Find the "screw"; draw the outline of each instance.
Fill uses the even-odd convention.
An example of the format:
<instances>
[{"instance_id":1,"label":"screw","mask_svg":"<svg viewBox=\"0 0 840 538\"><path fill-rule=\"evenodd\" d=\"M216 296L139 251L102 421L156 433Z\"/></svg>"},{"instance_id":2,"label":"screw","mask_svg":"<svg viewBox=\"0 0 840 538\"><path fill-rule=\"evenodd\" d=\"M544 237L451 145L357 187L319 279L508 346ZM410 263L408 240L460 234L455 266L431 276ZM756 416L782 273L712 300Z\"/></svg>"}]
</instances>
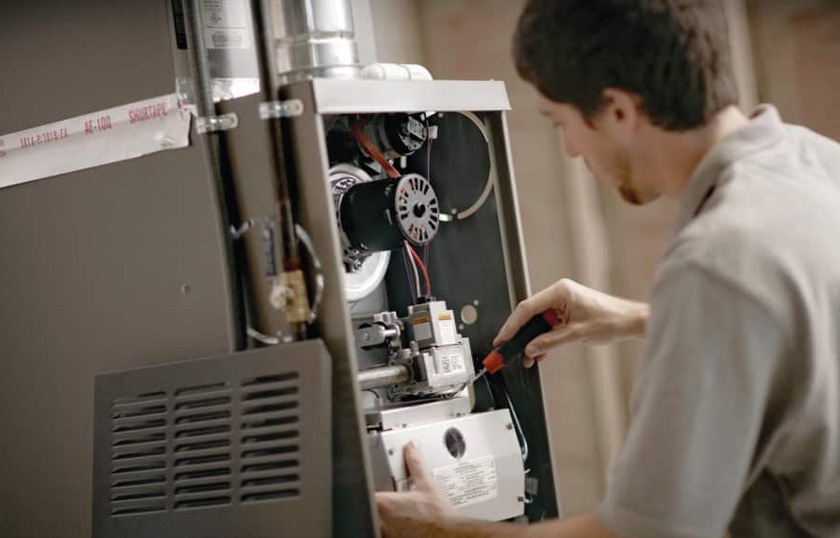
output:
<instances>
[{"instance_id":1,"label":"screw","mask_svg":"<svg viewBox=\"0 0 840 538\"><path fill-rule=\"evenodd\" d=\"M512 430L513 428L513 427L512 423L507 423L506 425L506 429L508 430Z\"/></svg>"},{"instance_id":2,"label":"screw","mask_svg":"<svg viewBox=\"0 0 840 538\"><path fill-rule=\"evenodd\" d=\"M388 455L393 456L395 451L393 450L395 449L391 448L389 449L388 450Z\"/></svg>"},{"instance_id":3,"label":"screw","mask_svg":"<svg viewBox=\"0 0 840 538\"><path fill-rule=\"evenodd\" d=\"M517 496L517 501L520 502L524 502L525 500L526 499L522 496Z\"/></svg>"}]
</instances>

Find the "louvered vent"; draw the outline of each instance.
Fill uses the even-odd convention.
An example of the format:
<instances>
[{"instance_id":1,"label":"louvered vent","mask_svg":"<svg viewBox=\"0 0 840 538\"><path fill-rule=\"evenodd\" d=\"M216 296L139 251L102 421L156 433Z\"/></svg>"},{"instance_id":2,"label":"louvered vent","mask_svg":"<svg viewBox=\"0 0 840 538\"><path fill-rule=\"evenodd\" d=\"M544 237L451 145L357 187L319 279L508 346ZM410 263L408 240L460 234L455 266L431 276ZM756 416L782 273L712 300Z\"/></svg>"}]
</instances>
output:
<instances>
[{"instance_id":1,"label":"louvered vent","mask_svg":"<svg viewBox=\"0 0 840 538\"><path fill-rule=\"evenodd\" d=\"M166 509L167 462L166 458L167 438L167 401L165 392L154 392L127 398L117 398L112 402L111 417L112 445L111 454L111 514L122 515L161 511Z\"/></svg>"},{"instance_id":2,"label":"louvered vent","mask_svg":"<svg viewBox=\"0 0 840 538\"><path fill-rule=\"evenodd\" d=\"M227 381L213 384L177 389L174 394L174 421L173 506L175 510L226 505L231 503L231 451L232 429L234 419L232 409L231 386Z\"/></svg>"},{"instance_id":3,"label":"louvered vent","mask_svg":"<svg viewBox=\"0 0 840 538\"><path fill-rule=\"evenodd\" d=\"M299 420L300 395L299 376L296 372L258 377L244 381L241 388L242 399L240 473L240 502L245 503L299 497L300 479L301 474Z\"/></svg>"},{"instance_id":4,"label":"louvered vent","mask_svg":"<svg viewBox=\"0 0 840 538\"><path fill-rule=\"evenodd\" d=\"M301 475L299 417L300 397L299 374L295 372L269 375L243 380L234 392L229 381L176 389L172 393L158 392L114 400L112 407L112 479L111 514L118 515L230 505L234 498L243 503L299 497ZM233 493L235 452L237 452L239 490Z\"/></svg>"},{"instance_id":5,"label":"louvered vent","mask_svg":"<svg viewBox=\"0 0 840 538\"><path fill-rule=\"evenodd\" d=\"M96 378L94 431L93 538L229 538L233 536L268 538L281 529L290 536L329 536L331 505L330 359L321 341L307 341L101 375Z\"/></svg>"}]
</instances>

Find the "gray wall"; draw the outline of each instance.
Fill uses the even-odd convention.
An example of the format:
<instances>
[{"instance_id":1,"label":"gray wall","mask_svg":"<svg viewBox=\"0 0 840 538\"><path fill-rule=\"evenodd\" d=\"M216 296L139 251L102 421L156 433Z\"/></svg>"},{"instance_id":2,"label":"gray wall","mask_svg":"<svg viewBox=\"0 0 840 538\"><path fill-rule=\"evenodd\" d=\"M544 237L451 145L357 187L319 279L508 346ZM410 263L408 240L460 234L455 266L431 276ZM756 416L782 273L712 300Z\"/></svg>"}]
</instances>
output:
<instances>
[{"instance_id":1,"label":"gray wall","mask_svg":"<svg viewBox=\"0 0 840 538\"><path fill-rule=\"evenodd\" d=\"M85 537L90 535L91 452L93 376L98 372L225 352L229 345L220 248L211 189L205 178L202 151L193 146L0 190L0 478L0 533L7 537ZM4 2L0 19L0 135L98 110L174 92L174 77L164 1L28 1Z\"/></svg>"}]
</instances>

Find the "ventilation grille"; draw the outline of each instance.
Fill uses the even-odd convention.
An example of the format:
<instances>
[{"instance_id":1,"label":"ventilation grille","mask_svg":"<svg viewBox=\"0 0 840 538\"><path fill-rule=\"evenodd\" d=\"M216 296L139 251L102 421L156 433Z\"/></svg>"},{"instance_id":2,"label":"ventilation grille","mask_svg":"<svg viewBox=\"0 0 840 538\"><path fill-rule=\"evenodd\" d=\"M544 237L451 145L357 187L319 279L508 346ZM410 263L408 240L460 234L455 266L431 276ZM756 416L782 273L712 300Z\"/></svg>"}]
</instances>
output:
<instances>
[{"instance_id":1,"label":"ventilation grille","mask_svg":"<svg viewBox=\"0 0 840 538\"><path fill-rule=\"evenodd\" d=\"M297 373L254 378L243 382L241 390L242 401L240 471L240 501L244 503L299 497L301 465L299 458L299 377Z\"/></svg>"},{"instance_id":2,"label":"ventilation grille","mask_svg":"<svg viewBox=\"0 0 840 538\"><path fill-rule=\"evenodd\" d=\"M125 515L167 510L167 425L168 419L167 396L165 392L154 392L127 398L116 398L112 405L111 423L112 427L111 476L111 513L115 515Z\"/></svg>"},{"instance_id":3,"label":"ventilation grille","mask_svg":"<svg viewBox=\"0 0 840 538\"><path fill-rule=\"evenodd\" d=\"M298 373L281 373L247 379L234 383L227 381L117 398L111 402L111 444L110 513L115 516L221 507L236 504L299 498L302 472L299 445L300 377Z\"/></svg>"},{"instance_id":4,"label":"ventilation grille","mask_svg":"<svg viewBox=\"0 0 840 538\"><path fill-rule=\"evenodd\" d=\"M173 409L174 426L172 494L174 510L206 507L231 504L231 470L233 421L231 385L225 381L220 383L178 389L174 392Z\"/></svg>"}]
</instances>

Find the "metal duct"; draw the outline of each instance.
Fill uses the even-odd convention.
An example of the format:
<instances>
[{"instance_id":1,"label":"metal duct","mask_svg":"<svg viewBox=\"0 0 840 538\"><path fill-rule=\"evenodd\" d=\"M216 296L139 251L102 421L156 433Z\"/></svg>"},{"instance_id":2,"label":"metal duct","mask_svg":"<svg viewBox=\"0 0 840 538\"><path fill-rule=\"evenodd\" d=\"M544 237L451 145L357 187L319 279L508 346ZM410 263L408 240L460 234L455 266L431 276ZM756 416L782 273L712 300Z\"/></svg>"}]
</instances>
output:
<instances>
[{"instance_id":1,"label":"metal duct","mask_svg":"<svg viewBox=\"0 0 840 538\"><path fill-rule=\"evenodd\" d=\"M360 69L350 0L269 0L270 4L278 83L283 84L314 77L357 78Z\"/></svg>"}]
</instances>

